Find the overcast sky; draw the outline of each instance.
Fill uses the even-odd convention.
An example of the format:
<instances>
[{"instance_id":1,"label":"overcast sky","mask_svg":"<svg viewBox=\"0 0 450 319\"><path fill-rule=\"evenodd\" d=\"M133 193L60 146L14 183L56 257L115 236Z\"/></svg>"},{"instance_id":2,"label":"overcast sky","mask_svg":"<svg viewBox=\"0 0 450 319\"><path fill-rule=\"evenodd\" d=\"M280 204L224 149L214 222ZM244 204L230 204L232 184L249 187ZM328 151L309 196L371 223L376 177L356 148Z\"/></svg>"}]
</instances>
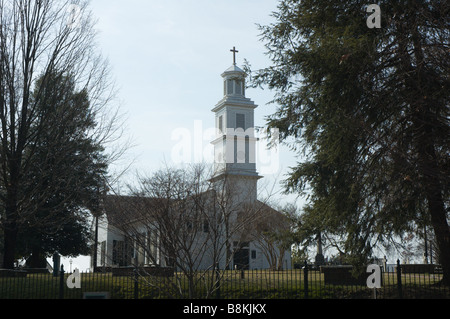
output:
<instances>
[{"instance_id":1,"label":"overcast sky","mask_svg":"<svg viewBox=\"0 0 450 319\"><path fill-rule=\"evenodd\" d=\"M234 45L238 51L237 64L241 67L246 58L254 69L270 66L257 24L266 25L272 21L271 12L276 11L277 1L273 0L151 0L93 0L90 7L97 22L99 48L108 59L118 88L122 112L126 114L127 136L132 136L134 147L129 151L124 163L131 159L136 159L130 172L138 170L149 174L162 166L165 161L168 165L178 164L172 155L174 148L182 142L176 132L191 131L192 149L198 141L198 129L206 130L214 127L214 115L211 111L223 96L222 72L232 65L232 54L230 50ZM277 180L282 179L288 167L295 165L295 156L287 147L281 147L274 157L269 170L265 167L258 167L266 179L259 184L269 187ZM265 116L275 113L275 105L266 105L273 97L273 91L250 88L245 94L259 106L255 112L255 126L265 126ZM210 138L204 137L202 148L210 147ZM190 162L196 162L194 149ZM267 152L268 157L273 153Z\"/></svg>"}]
</instances>

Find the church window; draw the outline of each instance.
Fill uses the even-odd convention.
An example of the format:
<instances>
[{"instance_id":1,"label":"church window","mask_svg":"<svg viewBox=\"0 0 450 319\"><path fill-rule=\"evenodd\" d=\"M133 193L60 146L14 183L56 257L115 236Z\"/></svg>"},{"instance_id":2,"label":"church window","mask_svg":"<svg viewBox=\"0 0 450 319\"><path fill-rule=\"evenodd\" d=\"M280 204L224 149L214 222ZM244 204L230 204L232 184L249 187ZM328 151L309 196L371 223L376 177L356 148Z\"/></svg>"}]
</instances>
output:
<instances>
[{"instance_id":1,"label":"church window","mask_svg":"<svg viewBox=\"0 0 450 319\"><path fill-rule=\"evenodd\" d=\"M219 126L219 132L222 133L223 133L223 116L220 116L219 119L218 128Z\"/></svg>"},{"instance_id":2,"label":"church window","mask_svg":"<svg viewBox=\"0 0 450 319\"><path fill-rule=\"evenodd\" d=\"M233 81L231 80L227 80L227 92L228 96L229 94L233 94Z\"/></svg>"},{"instance_id":3,"label":"church window","mask_svg":"<svg viewBox=\"0 0 450 319\"><path fill-rule=\"evenodd\" d=\"M113 264L120 266L128 266L131 262L131 258L134 254L134 248L132 244L128 240L126 241L121 241L113 240L113 254L112 258Z\"/></svg>"},{"instance_id":4,"label":"church window","mask_svg":"<svg viewBox=\"0 0 450 319\"><path fill-rule=\"evenodd\" d=\"M250 144L249 139L250 138L246 137L245 142L245 163L250 163Z\"/></svg>"},{"instance_id":5,"label":"church window","mask_svg":"<svg viewBox=\"0 0 450 319\"><path fill-rule=\"evenodd\" d=\"M137 251L135 245L137 241L137 240L136 236L133 236L133 238L129 247L131 257L135 259L136 257L137 259Z\"/></svg>"},{"instance_id":6,"label":"church window","mask_svg":"<svg viewBox=\"0 0 450 319\"><path fill-rule=\"evenodd\" d=\"M244 132L246 128L245 127L245 114L236 114L236 128L240 128L244 130Z\"/></svg>"},{"instance_id":7,"label":"church window","mask_svg":"<svg viewBox=\"0 0 450 319\"><path fill-rule=\"evenodd\" d=\"M113 253L112 260L113 264L117 265L122 265L123 263L124 243L123 241L119 241L113 240Z\"/></svg>"},{"instance_id":8,"label":"church window","mask_svg":"<svg viewBox=\"0 0 450 319\"><path fill-rule=\"evenodd\" d=\"M240 95L241 93L242 95L242 82L240 81L235 81L235 93Z\"/></svg>"},{"instance_id":9,"label":"church window","mask_svg":"<svg viewBox=\"0 0 450 319\"><path fill-rule=\"evenodd\" d=\"M251 257L252 259L256 259L257 252L255 251L257 250L252 250L251 253Z\"/></svg>"},{"instance_id":10,"label":"church window","mask_svg":"<svg viewBox=\"0 0 450 319\"><path fill-rule=\"evenodd\" d=\"M104 242L101 242L101 245L100 262L103 267L106 263L106 241L102 241Z\"/></svg>"},{"instance_id":11,"label":"church window","mask_svg":"<svg viewBox=\"0 0 450 319\"><path fill-rule=\"evenodd\" d=\"M147 251L148 251L146 264L155 264L157 259L157 244L158 246L157 237L157 232L153 230L153 232L150 228L147 233Z\"/></svg>"}]
</instances>

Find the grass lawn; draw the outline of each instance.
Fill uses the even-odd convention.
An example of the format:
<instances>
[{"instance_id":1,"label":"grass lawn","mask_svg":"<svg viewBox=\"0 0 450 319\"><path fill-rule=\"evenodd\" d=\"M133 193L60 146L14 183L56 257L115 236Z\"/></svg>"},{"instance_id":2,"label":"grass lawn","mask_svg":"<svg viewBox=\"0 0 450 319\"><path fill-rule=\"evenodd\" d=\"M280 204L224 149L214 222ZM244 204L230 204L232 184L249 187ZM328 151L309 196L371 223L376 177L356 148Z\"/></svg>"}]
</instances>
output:
<instances>
[{"instance_id":1,"label":"grass lawn","mask_svg":"<svg viewBox=\"0 0 450 319\"><path fill-rule=\"evenodd\" d=\"M302 270L271 271L266 269L255 271L221 271L220 289L213 282L213 272L193 277L194 287L189 295L189 279L179 273L169 278L140 276L138 280L138 298L203 298L244 299L301 299L305 298L304 274ZM55 299L59 298L60 279L49 274L28 274L26 278L0 278L0 299ZM68 289L66 285L67 273L64 280L64 299L77 299L82 298L84 292L108 292L112 299L133 299L135 291L134 277L127 276L117 277L110 273L81 274L81 289ZM373 298L373 291L364 286L325 285L324 275L318 271L309 271L308 278L308 298ZM438 285L442 275L426 274L402 274L402 293L404 298L450 298L450 289ZM377 291L379 298L398 298L399 294L396 273L384 273L383 278L383 287Z\"/></svg>"}]
</instances>

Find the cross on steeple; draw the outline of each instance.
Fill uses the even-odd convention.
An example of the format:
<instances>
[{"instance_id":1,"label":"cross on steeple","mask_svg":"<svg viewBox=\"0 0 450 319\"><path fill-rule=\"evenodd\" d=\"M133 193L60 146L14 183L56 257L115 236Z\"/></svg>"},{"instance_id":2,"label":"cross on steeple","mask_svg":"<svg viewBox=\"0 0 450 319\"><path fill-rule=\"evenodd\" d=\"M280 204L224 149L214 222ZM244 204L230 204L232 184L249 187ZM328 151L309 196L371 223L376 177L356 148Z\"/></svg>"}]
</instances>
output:
<instances>
[{"instance_id":1,"label":"cross on steeple","mask_svg":"<svg viewBox=\"0 0 450 319\"><path fill-rule=\"evenodd\" d=\"M233 52L233 65L236 65L236 53L240 52L234 48L236 47L233 47L232 51L231 49L230 52Z\"/></svg>"}]
</instances>

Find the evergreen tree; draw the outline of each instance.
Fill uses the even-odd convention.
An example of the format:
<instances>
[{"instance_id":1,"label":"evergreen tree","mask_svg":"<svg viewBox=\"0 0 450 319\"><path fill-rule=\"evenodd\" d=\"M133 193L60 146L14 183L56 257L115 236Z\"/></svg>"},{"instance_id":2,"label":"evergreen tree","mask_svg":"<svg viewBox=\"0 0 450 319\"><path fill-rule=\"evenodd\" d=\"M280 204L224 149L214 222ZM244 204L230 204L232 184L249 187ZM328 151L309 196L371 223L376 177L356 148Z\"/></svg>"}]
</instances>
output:
<instances>
[{"instance_id":1,"label":"evergreen tree","mask_svg":"<svg viewBox=\"0 0 450 319\"><path fill-rule=\"evenodd\" d=\"M25 216L27 222L21 226L18 236L19 243L18 252L21 258L31 256L30 266L38 268L44 258L56 252L66 256L75 256L89 253L89 245L91 233L88 211L98 205L100 191L104 186L104 179L107 167L102 145L93 140L89 131L95 128L94 114L91 113L86 91L77 92L72 77L61 74L53 74L38 80L33 96L33 100L39 96L45 96L40 101L36 101L42 121L59 124L46 126L47 130L38 131L39 127L32 127L32 133L41 135L30 148L34 150L33 161L27 171L28 175L25 179L24 193L33 194L26 206L31 208L32 214Z\"/></svg>"},{"instance_id":2,"label":"evergreen tree","mask_svg":"<svg viewBox=\"0 0 450 319\"><path fill-rule=\"evenodd\" d=\"M373 247L380 243L389 243L392 239L427 223L434 229L444 272L444 282L450 283L450 235L448 220L450 167L449 154L450 137L449 110L449 3L445 1L380 1L381 15L381 28L369 28L366 22L371 13L367 13L367 1L282 0L274 14L276 22L268 26L261 26L262 36L272 61L272 66L255 72L252 78L254 86L265 85L277 92L274 101L278 106L277 112L268 118L269 128L279 128L281 137L286 141L289 136L296 140L290 145L305 156L291 172L285 184L288 191L309 193L309 201L302 218L303 238L314 238L320 231L343 239L343 249L351 262L361 265L371 255Z\"/></svg>"}]
</instances>

